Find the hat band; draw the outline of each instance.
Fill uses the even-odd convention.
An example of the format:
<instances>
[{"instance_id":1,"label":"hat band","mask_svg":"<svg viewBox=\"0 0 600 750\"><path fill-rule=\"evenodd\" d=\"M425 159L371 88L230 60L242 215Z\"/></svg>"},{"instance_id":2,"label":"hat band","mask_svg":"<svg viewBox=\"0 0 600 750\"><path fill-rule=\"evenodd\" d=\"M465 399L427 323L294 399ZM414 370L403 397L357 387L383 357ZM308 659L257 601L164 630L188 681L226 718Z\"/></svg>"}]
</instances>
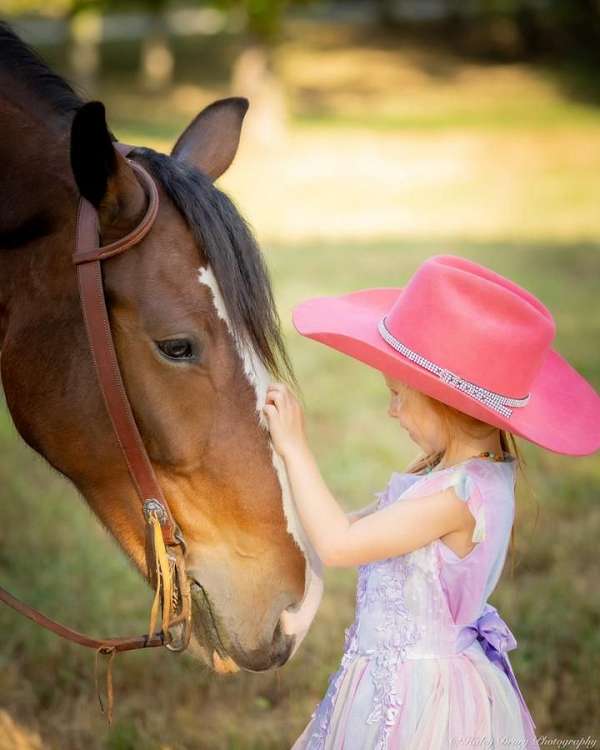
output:
<instances>
[{"instance_id":1,"label":"hat band","mask_svg":"<svg viewBox=\"0 0 600 750\"><path fill-rule=\"evenodd\" d=\"M498 412L509 419L513 410L507 407L523 407L529 402L530 394L523 398L511 398L486 389L462 378L450 370L441 367L401 343L389 330L386 326L386 316L378 322L378 330L383 339L395 349L412 361L437 375L444 382Z\"/></svg>"}]
</instances>

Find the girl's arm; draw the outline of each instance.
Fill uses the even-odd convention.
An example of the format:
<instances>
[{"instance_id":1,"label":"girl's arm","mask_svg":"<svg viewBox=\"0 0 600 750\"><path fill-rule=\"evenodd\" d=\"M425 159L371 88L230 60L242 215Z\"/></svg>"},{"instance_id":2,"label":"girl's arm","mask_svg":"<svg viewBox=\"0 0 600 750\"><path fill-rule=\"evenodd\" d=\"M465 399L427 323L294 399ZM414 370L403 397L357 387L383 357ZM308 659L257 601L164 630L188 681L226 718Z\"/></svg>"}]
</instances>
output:
<instances>
[{"instance_id":1,"label":"girl's arm","mask_svg":"<svg viewBox=\"0 0 600 750\"><path fill-rule=\"evenodd\" d=\"M284 457L295 503L302 523L319 557L325 566L350 567L411 552L453 531L474 527L475 521L468 508L451 487L428 496L404 500L400 503L395 503L353 521L349 520L325 484L310 449L305 444L285 453Z\"/></svg>"},{"instance_id":2,"label":"girl's arm","mask_svg":"<svg viewBox=\"0 0 600 750\"><path fill-rule=\"evenodd\" d=\"M272 384L267 393L267 403L263 409L268 418L272 442L285 462L294 500L303 526L317 553L325 565L342 567L353 566L413 551L450 532L468 528L473 529L475 521L466 504L449 488L429 496L403 500L355 520L351 521L332 495L323 479L305 437L302 410L295 397L285 384Z\"/></svg>"}]
</instances>

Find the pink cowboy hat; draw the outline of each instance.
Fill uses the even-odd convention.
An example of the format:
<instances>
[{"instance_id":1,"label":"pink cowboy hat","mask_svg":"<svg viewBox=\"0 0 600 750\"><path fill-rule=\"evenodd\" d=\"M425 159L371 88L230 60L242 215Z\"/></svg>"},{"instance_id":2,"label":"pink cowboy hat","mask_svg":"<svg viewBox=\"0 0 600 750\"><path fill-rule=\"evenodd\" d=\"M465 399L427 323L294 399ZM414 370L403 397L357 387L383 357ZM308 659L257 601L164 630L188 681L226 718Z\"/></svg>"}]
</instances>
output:
<instances>
[{"instance_id":1,"label":"pink cowboy hat","mask_svg":"<svg viewBox=\"0 0 600 750\"><path fill-rule=\"evenodd\" d=\"M298 333L321 342L486 423L511 432L552 451L569 455L590 455L600 448L600 394L551 345L557 327L549 310L530 292L482 265L454 255L435 255L423 262L404 287L388 287L358 290L344 295L313 298L296 305L291 316Z\"/></svg>"}]
</instances>

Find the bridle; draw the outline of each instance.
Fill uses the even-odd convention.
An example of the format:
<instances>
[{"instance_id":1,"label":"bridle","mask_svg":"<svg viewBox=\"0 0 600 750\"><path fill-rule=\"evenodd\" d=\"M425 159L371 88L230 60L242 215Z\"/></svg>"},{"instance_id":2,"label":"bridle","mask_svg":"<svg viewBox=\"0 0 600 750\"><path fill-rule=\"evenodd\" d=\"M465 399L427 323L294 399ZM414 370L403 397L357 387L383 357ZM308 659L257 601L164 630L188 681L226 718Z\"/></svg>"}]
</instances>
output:
<instances>
[{"instance_id":1,"label":"bridle","mask_svg":"<svg viewBox=\"0 0 600 750\"><path fill-rule=\"evenodd\" d=\"M76 220L75 249L72 258L77 270L79 293L87 335L97 377L113 429L141 503L145 524L145 552L150 582L156 590L147 634L129 637L99 639L87 636L58 623L18 599L0 586L0 600L31 620L66 639L96 650L96 670L98 653L110 656L107 676L108 722L110 726L112 713L112 681L110 667L115 652L162 646L172 651L181 651L187 648L191 633L191 593L184 560L186 545L180 529L171 514L168 503L161 490L138 429L123 382L115 350L104 294L101 262L138 244L151 229L158 213L159 195L154 179L142 166L126 156L135 146L114 142L113 147L124 156L136 175L148 198L148 206L140 223L125 236L107 245L99 246L98 210L84 197L80 196ZM162 629L155 633L154 626L160 606L162 610ZM176 626L181 631L177 639L169 630ZM98 692L102 712L103 705Z\"/></svg>"}]
</instances>

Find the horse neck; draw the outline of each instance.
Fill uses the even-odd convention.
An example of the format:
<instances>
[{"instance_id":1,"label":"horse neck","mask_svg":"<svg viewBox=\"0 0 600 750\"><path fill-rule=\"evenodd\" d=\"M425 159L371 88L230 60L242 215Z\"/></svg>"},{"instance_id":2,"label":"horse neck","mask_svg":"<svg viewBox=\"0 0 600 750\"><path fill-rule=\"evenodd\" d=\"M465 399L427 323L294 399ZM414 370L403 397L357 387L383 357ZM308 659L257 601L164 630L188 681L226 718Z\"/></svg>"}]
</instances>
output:
<instances>
[{"instance_id":1,"label":"horse neck","mask_svg":"<svg viewBox=\"0 0 600 750\"><path fill-rule=\"evenodd\" d=\"M34 305L53 304L53 314L57 314L56 303L76 305L76 284L71 259L75 221L77 193L69 162L69 145L70 131L68 119L55 113L51 115L44 104L37 105L24 90L9 86L0 74L0 130L3 134L0 150L0 162L3 168L0 177L0 350L14 316Z\"/></svg>"}]
</instances>

